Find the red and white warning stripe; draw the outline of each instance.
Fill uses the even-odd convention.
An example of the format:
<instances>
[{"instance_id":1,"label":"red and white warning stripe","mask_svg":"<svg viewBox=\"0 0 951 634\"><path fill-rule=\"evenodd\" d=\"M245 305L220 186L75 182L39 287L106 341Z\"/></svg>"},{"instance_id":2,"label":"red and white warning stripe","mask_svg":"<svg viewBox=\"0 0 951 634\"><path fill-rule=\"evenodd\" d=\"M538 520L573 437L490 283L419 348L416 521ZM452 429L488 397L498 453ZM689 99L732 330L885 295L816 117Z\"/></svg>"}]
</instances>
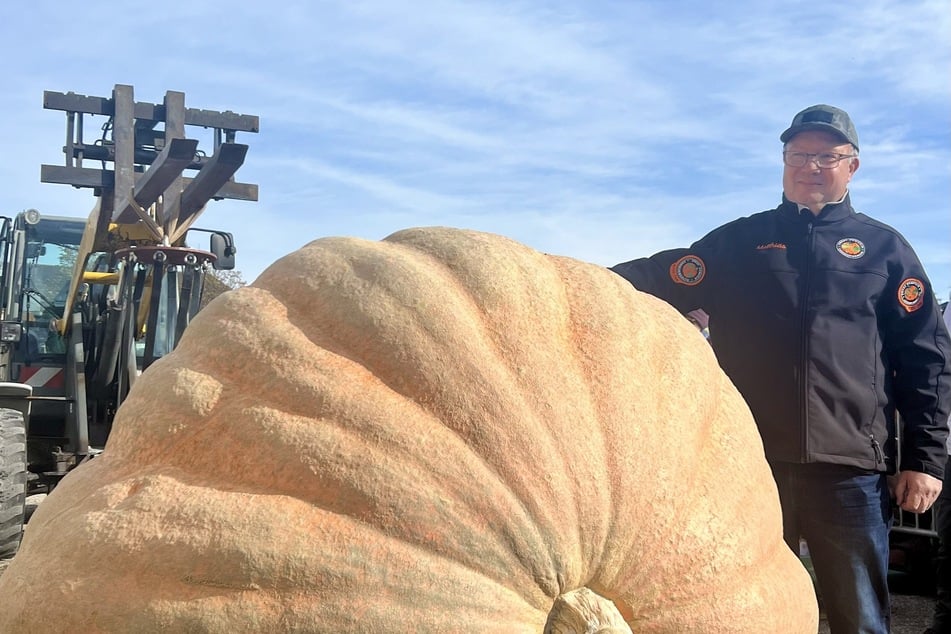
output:
<instances>
[{"instance_id":1,"label":"red and white warning stripe","mask_svg":"<svg viewBox=\"0 0 951 634\"><path fill-rule=\"evenodd\" d=\"M65 373L64 368L35 366L25 366L20 369L19 381L37 388L41 387L50 388L62 388L65 383Z\"/></svg>"}]
</instances>

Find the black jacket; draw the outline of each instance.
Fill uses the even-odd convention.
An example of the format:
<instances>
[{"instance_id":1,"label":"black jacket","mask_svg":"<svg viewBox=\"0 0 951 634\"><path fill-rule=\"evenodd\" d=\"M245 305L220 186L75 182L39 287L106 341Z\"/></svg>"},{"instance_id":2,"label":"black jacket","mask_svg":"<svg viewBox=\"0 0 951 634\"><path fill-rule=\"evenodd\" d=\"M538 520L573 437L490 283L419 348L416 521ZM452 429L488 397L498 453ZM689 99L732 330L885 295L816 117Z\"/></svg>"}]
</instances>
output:
<instances>
[{"instance_id":1,"label":"black jacket","mask_svg":"<svg viewBox=\"0 0 951 634\"><path fill-rule=\"evenodd\" d=\"M768 460L799 463L820 462L850 465L875 471L914 470L942 478L947 453L945 447L951 390L951 343L931 286L915 253L898 231L853 210L847 197L842 203L826 206L817 217L785 199L778 208L733 221L709 233L689 249L676 249L611 267L638 288L668 301L683 313L700 307L710 315L711 342L721 365L746 400L760 429ZM895 409L903 419L901 465L896 465Z\"/></svg>"}]
</instances>

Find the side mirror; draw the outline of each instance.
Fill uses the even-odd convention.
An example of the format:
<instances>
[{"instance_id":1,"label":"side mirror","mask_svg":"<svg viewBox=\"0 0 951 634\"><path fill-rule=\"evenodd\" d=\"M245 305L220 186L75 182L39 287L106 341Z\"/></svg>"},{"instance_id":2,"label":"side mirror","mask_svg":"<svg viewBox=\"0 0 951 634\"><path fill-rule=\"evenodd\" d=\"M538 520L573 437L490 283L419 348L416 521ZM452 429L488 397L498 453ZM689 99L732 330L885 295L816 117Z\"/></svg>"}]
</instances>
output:
<instances>
[{"instance_id":1,"label":"side mirror","mask_svg":"<svg viewBox=\"0 0 951 634\"><path fill-rule=\"evenodd\" d=\"M25 253L25 257L28 259L33 259L42 256L46 255L46 246L42 244L36 243L30 243L26 244Z\"/></svg>"},{"instance_id":2,"label":"side mirror","mask_svg":"<svg viewBox=\"0 0 951 634\"><path fill-rule=\"evenodd\" d=\"M222 232L212 232L210 239L210 251L217 257L212 267L217 270L233 270L235 267L235 259L236 249L234 245L233 237L230 233Z\"/></svg>"}]
</instances>

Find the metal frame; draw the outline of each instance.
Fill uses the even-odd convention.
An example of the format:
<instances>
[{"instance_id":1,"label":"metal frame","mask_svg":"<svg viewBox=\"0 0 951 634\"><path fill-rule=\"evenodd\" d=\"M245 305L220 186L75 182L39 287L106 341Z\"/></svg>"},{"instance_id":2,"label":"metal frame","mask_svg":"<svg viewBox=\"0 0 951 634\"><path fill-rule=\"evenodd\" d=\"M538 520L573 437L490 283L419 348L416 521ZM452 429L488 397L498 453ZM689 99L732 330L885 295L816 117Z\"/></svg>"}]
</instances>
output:
<instances>
[{"instance_id":1,"label":"metal frame","mask_svg":"<svg viewBox=\"0 0 951 634\"><path fill-rule=\"evenodd\" d=\"M93 188L102 201L97 222L97 247L107 232L109 223L144 223L158 241L176 244L210 199L258 200L258 187L254 184L236 182L233 176L244 160L248 146L234 142L237 132L258 132L258 116L185 108L183 92L168 91L162 104L134 101L132 86L117 84L110 98L85 96L73 93L44 92L44 108L66 111L65 165L41 165L41 182ZM209 156L199 153L197 141L185 137L187 126L213 128L214 146ZM112 133L90 144L84 138L86 115L100 115L110 117L103 129ZM102 162L100 169L85 167L84 161ZM197 170L195 177L183 176L184 170ZM164 123L164 130L155 130L159 123Z\"/></svg>"}]
</instances>

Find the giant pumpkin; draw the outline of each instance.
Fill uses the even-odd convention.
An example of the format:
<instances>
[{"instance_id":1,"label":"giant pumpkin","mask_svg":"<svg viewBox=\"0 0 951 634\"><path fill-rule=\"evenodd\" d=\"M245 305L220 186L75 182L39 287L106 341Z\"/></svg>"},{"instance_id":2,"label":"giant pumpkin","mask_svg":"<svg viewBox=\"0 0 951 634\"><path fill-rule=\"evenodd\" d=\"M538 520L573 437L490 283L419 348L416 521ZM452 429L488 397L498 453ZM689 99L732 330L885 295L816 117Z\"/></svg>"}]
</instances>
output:
<instances>
[{"instance_id":1,"label":"giant pumpkin","mask_svg":"<svg viewBox=\"0 0 951 634\"><path fill-rule=\"evenodd\" d=\"M72 472L33 515L20 552L0 580L0 632L627 632L816 632L817 610L810 578L783 541L777 494L750 413L700 335L671 309L600 266L542 254L500 236L433 227L400 232L380 242L343 238L320 239L272 264L252 286L221 295L191 323L179 348L146 371L121 408L105 453Z\"/></svg>"}]
</instances>

